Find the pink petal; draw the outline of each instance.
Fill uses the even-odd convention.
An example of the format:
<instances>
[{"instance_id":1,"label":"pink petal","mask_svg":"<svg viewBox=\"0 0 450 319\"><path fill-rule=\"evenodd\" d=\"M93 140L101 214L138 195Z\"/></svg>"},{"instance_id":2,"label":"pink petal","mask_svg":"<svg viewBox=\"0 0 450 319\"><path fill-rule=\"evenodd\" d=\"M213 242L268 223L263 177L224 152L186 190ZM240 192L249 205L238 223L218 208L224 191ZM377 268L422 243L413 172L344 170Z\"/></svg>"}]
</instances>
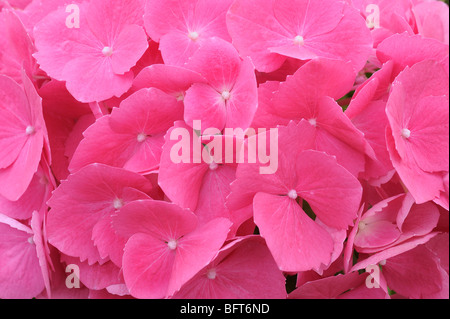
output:
<instances>
[{"instance_id":1,"label":"pink petal","mask_svg":"<svg viewBox=\"0 0 450 319\"><path fill-rule=\"evenodd\" d=\"M448 85L448 76L440 65L432 61L425 61L408 68L399 75L393 85L391 94L386 109L387 115L392 129L395 142L398 153L405 162L415 161L422 170L430 172L441 171L448 171L448 145L445 141L449 139L448 130L448 97L445 92ZM402 133L404 129L409 129L409 135L406 139Z\"/></svg>"},{"instance_id":2,"label":"pink petal","mask_svg":"<svg viewBox=\"0 0 450 319\"><path fill-rule=\"evenodd\" d=\"M411 36L405 33L401 34L396 34L388 38L377 47L377 58L383 63L392 60L394 63L393 75L398 75L407 66L411 66L423 60L430 59L443 64L446 69L448 69L448 46L433 39L427 39L417 35Z\"/></svg>"},{"instance_id":3,"label":"pink petal","mask_svg":"<svg viewBox=\"0 0 450 319\"><path fill-rule=\"evenodd\" d=\"M69 168L73 172L91 163L99 163L124 168L131 171L140 172L148 172L158 168L164 139L164 135L174 122L182 117L182 105L173 97L157 89L152 88L139 90L121 103L121 107L113 110L110 116L102 117L84 133L85 138L81 142L74 155Z\"/></svg>"},{"instance_id":4,"label":"pink petal","mask_svg":"<svg viewBox=\"0 0 450 319\"><path fill-rule=\"evenodd\" d=\"M35 245L32 240L33 236L31 229L24 225L10 218L0 214L0 255L3 266L0 272L0 297L3 299L30 299L37 296L44 288L44 281L39 263Z\"/></svg>"},{"instance_id":5,"label":"pink petal","mask_svg":"<svg viewBox=\"0 0 450 319\"><path fill-rule=\"evenodd\" d=\"M184 99L185 90L186 92L193 83L204 83L206 80L198 73L185 68L167 65L165 64L154 64L143 69L136 77L133 83L133 89L136 91L143 88L152 87L159 89L168 94L176 95L178 99L182 95Z\"/></svg>"},{"instance_id":6,"label":"pink petal","mask_svg":"<svg viewBox=\"0 0 450 319\"><path fill-rule=\"evenodd\" d=\"M220 130L226 127L227 119L227 110L225 101L222 99L221 94L212 87L206 84L196 83L187 91L184 101L185 105L185 110L184 119L188 125L193 126L193 121L200 120L203 128L216 128Z\"/></svg>"},{"instance_id":7,"label":"pink petal","mask_svg":"<svg viewBox=\"0 0 450 319\"><path fill-rule=\"evenodd\" d=\"M285 284L285 279L281 272L278 268L264 242L260 236L248 236L236 240L220 250L218 254L212 262L181 288L181 290L172 297L176 299L267 299L283 299L286 297Z\"/></svg>"},{"instance_id":8,"label":"pink petal","mask_svg":"<svg viewBox=\"0 0 450 319\"><path fill-rule=\"evenodd\" d=\"M175 258L175 253L169 249L164 242L150 235L142 233L139 233L132 236L128 241L125 247L123 262L123 271L125 282L132 296L143 299L148 299L163 298L166 296L169 283L171 277L172 269Z\"/></svg>"},{"instance_id":9,"label":"pink petal","mask_svg":"<svg viewBox=\"0 0 450 319\"><path fill-rule=\"evenodd\" d=\"M436 259L430 251L422 245L414 249L388 259L385 266L383 266L383 273L390 288L400 294L414 299L421 298L425 295L435 293L440 291L442 283L441 278L441 274ZM423 271L425 269L428 271Z\"/></svg>"},{"instance_id":10,"label":"pink petal","mask_svg":"<svg viewBox=\"0 0 450 319\"><path fill-rule=\"evenodd\" d=\"M97 290L103 289L111 285L121 283L120 269L113 263L109 261L101 265L97 263L90 265L86 262L81 262L78 258L62 255L61 258L68 266L70 264L79 266L80 279L81 283L90 289Z\"/></svg>"},{"instance_id":11,"label":"pink petal","mask_svg":"<svg viewBox=\"0 0 450 319\"><path fill-rule=\"evenodd\" d=\"M322 264L327 266L330 262L333 249L333 241L330 234L307 216L299 205L293 200L287 197L283 197L262 193L257 193L253 200L255 224L258 226L262 237L266 240L267 244L279 267L284 271L296 272L320 268Z\"/></svg>"},{"instance_id":12,"label":"pink petal","mask_svg":"<svg viewBox=\"0 0 450 319\"><path fill-rule=\"evenodd\" d=\"M12 218L25 220L31 218L33 211L40 211L47 201L52 190L52 187L42 167L39 167L38 171L35 173L31 182L24 194L16 201L9 201L0 195L0 211L4 214Z\"/></svg>"},{"instance_id":13,"label":"pink petal","mask_svg":"<svg viewBox=\"0 0 450 319\"><path fill-rule=\"evenodd\" d=\"M42 113L41 99L35 89L33 84L26 75L23 74L24 90L9 77L0 76L0 95L2 95L3 104L0 109L2 121L0 119L0 147L5 149L6 153L1 152L0 156L7 155L0 160L0 195L8 199L14 201L20 198L26 190L38 168L39 163L44 145L48 146L48 142L47 133ZM27 135L27 129L32 130Z\"/></svg>"},{"instance_id":14,"label":"pink petal","mask_svg":"<svg viewBox=\"0 0 450 319\"><path fill-rule=\"evenodd\" d=\"M51 208L47 222L49 242L66 255L78 257L83 261L87 260L90 264L103 261L92 239L92 233L95 226L104 216L114 214L119 207L127 203L122 198L125 188L132 187L145 193L151 189L150 182L144 177L122 169L109 167L99 164L92 164L72 175L57 188L48 203Z\"/></svg>"},{"instance_id":15,"label":"pink petal","mask_svg":"<svg viewBox=\"0 0 450 319\"><path fill-rule=\"evenodd\" d=\"M123 207L117 216L113 218L114 229L123 237L128 238L137 233L145 233L151 235L161 241L168 241L173 239L177 239L194 230L197 225L197 219L193 213L187 209L183 209L177 205L163 201L143 200L137 200Z\"/></svg>"},{"instance_id":16,"label":"pink petal","mask_svg":"<svg viewBox=\"0 0 450 319\"><path fill-rule=\"evenodd\" d=\"M360 206L362 187L358 180L342 167L337 164L335 159L320 152L314 151L303 151L297 158L297 165L296 169L299 179L295 188L299 196L307 201L310 205L314 212L322 222L331 227L339 229L347 229L349 225L352 225ZM338 210L339 214L334 213Z\"/></svg>"}]
</instances>

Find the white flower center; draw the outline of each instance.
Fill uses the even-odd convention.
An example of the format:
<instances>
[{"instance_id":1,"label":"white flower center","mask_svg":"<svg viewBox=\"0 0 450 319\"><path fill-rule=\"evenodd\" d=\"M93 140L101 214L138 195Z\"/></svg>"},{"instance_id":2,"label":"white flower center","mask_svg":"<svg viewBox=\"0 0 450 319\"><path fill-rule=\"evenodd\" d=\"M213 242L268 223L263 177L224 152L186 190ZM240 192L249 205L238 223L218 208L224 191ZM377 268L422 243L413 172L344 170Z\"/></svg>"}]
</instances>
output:
<instances>
[{"instance_id":1,"label":"white flower center","mask_svg":"<svg viewBox=\"0 0 450 319\"><path fill-rule=\"evenodd\" d=\"M387 262L386 260L383 260L378 263L382 266L385 266Z\"/></svg>"},{"instance_id":2,"label":"white flower center","mask_svg":"<svg viewBox=\"0 0 450 319\"><path fill-rule=\"evenodd\" d=\"M317 120L314 118L313 118L308 121L312 126L316 127L317 125Z\"/></svg>"},{"instance_id":3,"label":"white flower center","mask_svg":"<svg viewBox=\"0 0 450 319\"><path fill-rule=\"evenodd\" d=\"M192 41L196 41L198 39L199 35L197 32L193 31L191 32L189 32L188 36Z\"/></svg>"},{"instance_id":4,"label":"white flower center","mask_svg":"<svg viewBox=\"0 0 450 319\"><path fill-rule=\"evenodd\" d=\"M288 197L294 200L297 199L298 195L295 189L293 189L288 192Z\"/></svg>"},{"instance_id":5,"label":"white flower center","mask_svg":"<svg viewBox=\"0 0 450 319\"><path fill-rule=\"evenodd\" d=\"M406 139L410 138L411 134L411 131L408 129L404 128L401 133L401 136Z\"/></svg>"},{"instance_id":6,"label":"white flower center","mask_svg":"<svg viewBox=\"0 0 450 319\"><path fill-rule=\"evenodd\" d=\"M177 101L184 101L184 94L183 93L179 93L181 94L177 95Z\"/></svg>"},{"instance_id":7,"label":"white flower center","mask_svg":"<svg viewBox=\"0 0 450 319\"><path fill-rule=\"evenodd\" d=\"M106 57L110 57L113 53L113 51L111 47L106 46L106 48L105 46L102 50L102 54Z\"/></svg>"},{"instance_id":8,"label":"white flower center","mask_svg":"<svg viewBox=\"0 0 450 319\"><path fill-rule=\"evenodd\" d=\"M175 240L170 240L167 244L170 250L175 250L177 247L177 241Z\"/></svg>"},{"instance_id":9,"label":"white flower center","mask_svg":"<svg viewBox=\"0 0 450 319\"><path fill-rule=\"evenodd\" d=\"M228 91L227 90L223 91L221 95L223 100L227 101L228 100L230 99L231 95L232 94Z\"/></svg>"},{"instance_id":10,"label":"white flower center","mask_svg":"<svg viewBox=\"0 0 450 319\"><path fill-rule=\"evenodd\" d=\"M123 200L118 198L117 198L115 199L114 199L113 203L113 207L117 210L121 209L123 206Z\"/></svg>"},{"instance_id":11,"label":"white flower center","mask_svg":"<svg viewBox=\"0 0 450 319\"><path fill-rule=\"evenodd\" d=\"M34 240L32 236L30 237L29 237L27 241L28 241L29 244L34 244Z\"/></svg>"},{"instance_id":12,"label":"white flower center","mask_svg":"<svg viewBox=\"0 0 450 319\"><path fill-rule=\"evenodd\" d=\"M297 35L294 39L294 44L297 45L301 46L304 45L304 40L303 36L298 35L298 37Z\"/></svg>"},{"instance_id":13,"label":"white flower center","mask_svg":"<svg viewBox=\"0 0 450 319\"><path fill-rule=\"evenodd\" d=\"M35 127L30 125L31 126L27 126L26 131L25 131L27 135L32 135L36 132Z\"/></svg>"},{"instance_id":14,"label":"white flower center","mask_svg":"<svg viewBox=\"0 0 450 319\"><path fill-rule=\"evenodd\" d=\"M137 139L138 142L140 143L144 142L147 138L148 137L147 134L143 133L139 133L141 134L138 134Z\"/></svg>"},{"instance_id":15,"label":"white flower center","mask_svg":"<svg viewBox=\"0 0 450 319\"><path fill-rule=\"evenodd\" d=\"M208 270L206 275L208 279L214 280L215 279L217 274L215 269L213 268Z\"/></svg>"}]
</instances>

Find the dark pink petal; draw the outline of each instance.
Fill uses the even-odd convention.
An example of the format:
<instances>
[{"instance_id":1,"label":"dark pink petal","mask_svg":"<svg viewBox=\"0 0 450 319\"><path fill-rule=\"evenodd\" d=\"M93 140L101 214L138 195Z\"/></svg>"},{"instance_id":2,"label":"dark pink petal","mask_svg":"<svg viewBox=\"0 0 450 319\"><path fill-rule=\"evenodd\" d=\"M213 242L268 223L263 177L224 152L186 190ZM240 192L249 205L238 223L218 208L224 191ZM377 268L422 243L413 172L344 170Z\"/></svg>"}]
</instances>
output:
<instances>
[{"instance_id":1,"label":"dark pink petal","mask_svg":"<svg viewBox=\"0 0 450 319\"><path fill-rule=\"evenodd\" d=\"M122 234L131 236L126 245L123 260L123 268L125 281L132 295L139 298L163 298L171 296L177 291L201 269L207 265L216 254L225 240L231 224L228 220L221 218L217 219L197 228L197 218L191 212L171 203L154 201L138 201L125 206L118 216L115 225L116 229Z\"/></svg>"},{"instance_id":2,"label":"dark pink petal","mask_svg":"<svg viewBox=\"0 0 450 319\"><path fill-rule=\"evenodd\" d=\"M42 167L39 167L37 172L34 175L27 189L21 197L16 201L10 201L0 195L0 211L4 214L12 218L25 220L31 218L33 211L40 211L49 197L53 188Z\"/></svg>"},{"instance_id":3,"label":"dark pink petal","mask_svg":"<svg viewBox=\"0 0 450 319\"><path fill-rule=\"evenodd\" d=\"M211 86L206 84L199 83L191 86L191 88L186 92L186 96L184 100L185 108L184 119L188 125L193 126L194 121L200 120L203 128L217 128L221 130L227 126L227 109L225 101L221 98L221 93L216 90Z\"/></svg>"},{"instance_id":4,"label":"dark pink petal","mask_svg":"<svg viewBox=\"0 0 450 319\"><path fill-rule=\"evenodd\" d=\"M427 243L427 242L438 234L434 232L427 235L419 237L414 238L406 241L396 246L388 248L380 252L373 254L366 258L357 262L350 270L350 272L357 270L364 269L370 265L376 265L383 261L409 251L415 248L419 245Z\"/></svg>"},{"instance_id":5,"label":"dark pink petal","mask_svg":"<svg viewBox=\"0 0 450 319\"><path fill-rule=\"evenodd\" d=\"M22 70L25 69L26 73L30 76L35 72L36 64L35 60L32 57L32 53L34 53L35 49L31 39L18 16L17 11L9 10L3 10L0 14L0 52L3 52L0 56L0 74L8 76L20 84L22 81Z\"/></svg>"},{"instance_id":6,"label":"dark pink petal","mask_svg":"<svg viewBox=\"0 0 450 319\"><path fill-rule=\"evenodd\" d=\"M445 192L442 174L426 172L422 170L414 163L404 163L395 149L395 143L392 131L389 126L386 129L386 137L387 145L392 163L403 183L411 193L418 204L424 203L428 201L433 200L439 197L441 192ZM421 180L421 183L417 183L416 180Z\"/></svg>"},{"instance_id":7,"label":"dark pink petal","mask_svg":"<svg viewBox=\"0 0 450 319\"><path fill-rule=\"evenodd\" d=\"M217 218L205 224L200 226L194 231L188 234L179 240L179 244L177 251L172 277L168 290L168 296L172 296L176 292L199 271L211 262L222 246L226 239L232 223L227 218Z\"/></svg>"},{"instance_id":8,"label":"dark pink petal","mask_svg":"<svg viewBox=\"0 0 450 319\"><path fill-rule=\"evenodd\" d=\"M200 153L198 156L194 154L194 145L198 145L200 152L202 151L201 141L192 130L183 122L176 122L174 126L170 129L166 135L166 140L162 154L158 182L161 187L168 198L182 207L189 208L194 211L198 202L198 198L204 176L209 169L207 164L203 162ZM174 149L179 152L175 145L181 143L182 147L181 151L186 153L184 158L180 164L175 162L173 156ZM189 135L179 137L176 132L181 132ZM183 176L182 180L179 176Z\"/></svg>"}]
</instances>

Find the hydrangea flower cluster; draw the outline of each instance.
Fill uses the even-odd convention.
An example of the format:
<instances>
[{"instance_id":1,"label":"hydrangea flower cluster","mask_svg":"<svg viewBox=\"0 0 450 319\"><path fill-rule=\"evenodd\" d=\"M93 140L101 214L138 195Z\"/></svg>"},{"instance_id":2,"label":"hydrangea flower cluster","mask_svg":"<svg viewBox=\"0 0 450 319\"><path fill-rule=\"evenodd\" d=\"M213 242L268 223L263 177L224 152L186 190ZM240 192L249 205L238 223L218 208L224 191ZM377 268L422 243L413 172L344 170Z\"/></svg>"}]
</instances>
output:
<instances>
[{"instance_id":1,"label":"hydrangea flower cluster","mask_svg":"<svg viewBox=\"0 0 450 319\"><path fill-rule=\"evenodd\" d=\"M413 0L47 0L1 0L0 11L0 298L17 298L276 299L337 298L342 299L449 298L449 6L441 1Z\"/></svg>"}]
</instances>

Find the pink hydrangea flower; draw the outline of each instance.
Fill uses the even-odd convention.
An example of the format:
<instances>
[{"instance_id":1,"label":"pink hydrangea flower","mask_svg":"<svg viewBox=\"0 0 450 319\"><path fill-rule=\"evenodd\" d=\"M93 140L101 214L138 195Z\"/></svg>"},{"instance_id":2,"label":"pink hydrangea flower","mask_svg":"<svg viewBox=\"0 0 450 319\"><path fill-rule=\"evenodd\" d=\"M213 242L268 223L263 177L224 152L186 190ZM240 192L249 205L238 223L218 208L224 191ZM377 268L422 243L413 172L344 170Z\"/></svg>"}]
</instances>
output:
<instances>
[{"instance_id":1,"label":"pink hydrangea flower","mask_svg":"<svg viewBox=\"0 0 450 319\"><path fill-rule=\"evenodd\" d=\"M9 261L1 266L0 275L0 297L3 299L13 299L32 298L39 294L45 287L44 279L41 268L35 241L39 233L35 234L31 228L17 221L0 213L0 258Z\"/></svg>"},{"instance_id":2,"label":"pink hydrangea flower","mask_svg":"<svg viewBox=\"0 0 450 319\"><path fill-rule=\"evenodd\" d=\"M310 150L313 140L313 129L307 121L303 120L298 124L291 123L287 127L279 129L279 139L284 142L279 146L279 169L274 175L259 175L259 165L251 164L240 164L236 173L237 179L232 185L232 192L228 199L228 207L235 209L243 208L253 202L254 220L280 268L285 271L293 272L314 269L318 270L323 265L329 265L334 247L334 242L330 233L307 215L301 207L305 199L323 224L336 229L346 229L352 224L358 210L361 198L362 188L357 179L335 161L336 159L321 152ZM294 138L302 135L302 140ZM333 194L341 196L333 198Z\"/></svg>"},{"instance_id":3,"label":"pink hydrangea flower","mask_svg":"<svg viewBox=\"0 0 450 319\"><path fill-rule=\"evenodd\" d=\"M82 102L102 101L115 96L119 97L131 87L134 76L130 70L144 53L148 47L147 37L144 30L141 13L143 9L142 2L138 0L121 0L113 6L107 0L101 0L79 4L79 26L67 24L69 15L64 7L60 7L48 15L35 26L34 35L38 51L35 56L42 69L51 77L61 81L65 81L69 92L78 100ZM120 6L121 10L116 10L114 6Z\"/></svg>"},{"instance_id":4,"label":"pink hydrangea flower","mask_svg":"<svg viewBox=\"0 0 450 319\"><path fill-rule=\"evenodd\" d=\"M139 175L123 169L110 167L100 164L91 164L72 175L57 188L48 202L51 209L48 215L47 228L49 242L64 254L75 257L79 257L82 262L86 260L91 265L97 262L103 264L110 259L120 267L122 261L123 248L126 242L123 237L117 236L111 225L111 218L127 203L139 199L145 199L150 197L146 193L150 191L152 187L150 182L145 178Z\"/></svg>"},{"instance_id":5,"label":"pink hydrangea flower","mask_svg":"<svg viewBox=\"0 0 450 319\"><path fill-rule=\"evenodd\" d=\"M0 298L73 299L380 299L449 299L449 41L448 4L435 0L85 0L0 0Z\"/></svg>"},{"instance_id":6,"label":"pink hydrangea flower","mask_svg":"<svg viewBox=\"0 0 450 319\"><path fill-rule=\"evenodd\" d=\"M127 204L114 220L114 226L118 233L128 238L124 251L123 262L123 271L125 282L132 296L139 298L164 298L172 296L178 290L199 271L209 263L223 245L230 227L230 222L224 218L217 218L206 224L197 227L197 218L190 210L184 209L174 204L161 201L145 200Z\"/></svg>"},{"instance_id":7,"label":"pink hydrangea flower","mask_svg":"<svg viewBox=\"0 0 450 319\"><path fill-rule=\"evenodd\" d=\"M373 156L373 151L360 131L356 129L347 116L343 113L341 107L334 101L344 95L350 90L355 78L349 64L338 60L323 59L319 58L309 62L303 66L284 82L280 84L271 84L267 96L261 93L259 109L255 117L256 124L265 127L274 127L279 124L286 125L292 119L298 120L303 119L309 122L314 130L315 140L313 148L337 157L338 162L349 170L356 176L365 169L365 154ZM260 86L260 92L265 86Z\"/></svg>"},{"instance_id":8,"label":"pink hydrangea flower","mask_svg":"<svg viewBox=\"0 0 450 319\"><path fill-rule=\"evenodd\" d=\"M329 0L325 1L295 0L266 0L262 1L252 0L237 0L232 5L227 16L227 25L234 44L242 55L251 57L258 71L265 72L272 72L279 68L285 61L287 56L302 60L308 60L321 57L344 60L351 63L356 73L363 67L370 53L372 46L370 32L357 10L342 1Z\"/></svg>"},{"instance_id":9,"label":"pink hydrangea flower","mask_svg":"<svg viewBox=\"0 0 450 319\"><path fill-rule=\"evenodd\" d=\"M168 131L161 158L161 163L158 182L164 192L169 199L182 207L191 209L197 216L200 223L208 222L214 218L223 217L231 219L231 214L225 205L226 199L230 192L230 185L235 179L236 163L226 163L225 159L226 153L222 152L222 157L215 156L209 152L207 148L208 142L208 136L198 137L192 132L194 131L182 122L176 122L174 126ZM173 150L180 141L172 139L172 134L181 129L189 133L189 157L185 162L175 163L173 157ZM234 138L230 136L213 136L214 139L220 139L223 149L225 149L226 139ZM201 154L195 154L194 148L193 144L199 144ZM204 152L207 156L203 156Z\"/></svg>"},{"instance_id":10,"label":"pink hydrangea flower","mask_svg":"<svg viewBox=\"0 0 450 319\"><path fill-rule=\"evenodd\" d=\"M199 271L197 275L184 285L182 289L173 296L174 299L281 299L286 298L285 283L285 278L274 261L263 239L258 236L247 236L235 240L221 249L212 262L205 268ZM266 288L271 286L271 290Z\"/></svg>"},{"instance_id":11,"label":"pink hydrangea flower","mask_svg":"<svg viewBox=\"0 0 450 319\"><path fill-rule=\"evenodd\" d=\"M406 69L397 77L392 86L392 90L386 108L386 112L390 125L387 131L387 140L388 148L393 164L405 185L414 197L417 203L422 203L440 197L440 192L444 192L443 178L449 170L448 143L449 138L448 105L448 75L442 66L437 62L426 60ZM416 183L419 177L422 183Z\"/></svg>"},{"instance_id":12,"label":"pink hydrangea flower","mask_svg":"<svg viewBox=\"0 0 450 319\"><path fill-rule=\"evenodd\" d=\"M202 45L186 65L186 67L201 74L207 81L207 83L195 83L187 90L184 100L185 107L184 118L187 123L192 126L194 120L200 120L204 128L216 128L220 130L227 128L240 128L245 130L250 126L257 108L258 103L256 81L253 64L249 58L241 59L237 51L230 43L217 38L213 38Z\"/></svg>"},{"instance_id":13,"label":"pink hydrangea flower","mask_svg":"<svg viewBox=\"0 0 450 319\"><path fill-rule=\"evenodd\" d=\"M70 163L69 170L75 172L89 164L98 163L122 168L139 173L144 173L158 169L166 132L176 120L181 120L183 116L183 104L171 96L155 88L139 90L123 101L118 108L114 108L111 114L100 118L83 133L83 138L74 153Z\"/></svg>"},{"instance_id":14,"label":"pink hydrangea flower","mask_svg":"<svg viewBox=\"0 0 450 319\"><path fill-rule=\"evenodd\" d=\"M18 200L25 192L38 168L44 147L48 157L48 140L46 128L42 112L42 102L33 84L27 76L23 74L23 88L9 77L0 75L0 98L2 102L0 105L0 195L11 201Z\"/></svg>"},{"instance_id":15,"label":"pink hydrangea flower","mask_svg":"<svg viewBox=\"0 0 450 319\"><path fill-rule=\"evenodd\" d=\"M189 60L203 43L207 42L211 37L218 37L228 41L230 40L225 20L226 13L233 0L154 0L146 2L144 19L146 31L153 40L160 43L160 49L165 63L171 65L182 66Z\"/></svg>"}]
</instances>

